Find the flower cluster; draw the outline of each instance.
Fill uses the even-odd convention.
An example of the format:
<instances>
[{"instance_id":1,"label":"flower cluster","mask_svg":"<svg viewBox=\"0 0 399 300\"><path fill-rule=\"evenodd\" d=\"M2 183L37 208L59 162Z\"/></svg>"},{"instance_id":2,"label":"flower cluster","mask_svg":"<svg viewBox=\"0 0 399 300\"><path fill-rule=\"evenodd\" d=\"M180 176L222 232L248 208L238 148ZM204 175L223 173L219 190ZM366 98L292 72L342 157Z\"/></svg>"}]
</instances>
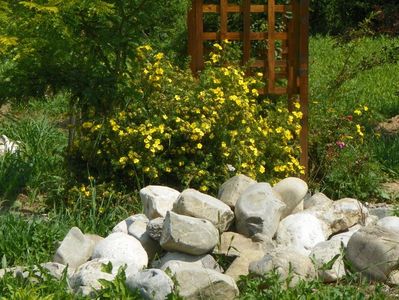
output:
<instances>
[{"instance_id":1,"label":"flower cluster","mask_svg":"<svg viewBox=\"0 0 399 300\"><path fill-rule=\"evenodd\" d=\"M293 111L289 111L285 102L271 101L260 98L258 90L262 87L262 74L258 74L254 77L247 77L244 70L236 65L220 63L226 43L215 45L205 68L197 78L193 78L189 70L183 71L172 66L163 54L155 52L148 46L138 47L138 58L141 68L141 75L131 88L137 89L137 99L132 100L126 108L118 111L104 121L88 120L81 125L78 147L83 158L89 165L104 168L106 172L99 170L99 174L111 174L130 180L135 180L138 186L150 183L161 183L179 187L189 186L198 188L202 191L214 191L225 180L236 173L242 173L259 180L275 181L290 175L298 175L304 171L297 158L300 151L297 138L301 129L300 122L302 116L300 104L295 102Z\"/></svg>"}]
</instances>

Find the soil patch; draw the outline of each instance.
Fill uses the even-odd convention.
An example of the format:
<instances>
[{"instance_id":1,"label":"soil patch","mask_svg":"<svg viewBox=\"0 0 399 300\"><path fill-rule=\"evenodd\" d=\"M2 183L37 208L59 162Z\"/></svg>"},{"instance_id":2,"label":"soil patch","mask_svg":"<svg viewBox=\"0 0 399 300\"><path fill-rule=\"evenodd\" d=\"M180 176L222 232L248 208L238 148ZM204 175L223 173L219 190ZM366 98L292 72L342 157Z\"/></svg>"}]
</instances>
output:
<instances>
[{"instance_id":1,"label":"soil patch","mask_svg":"<svg viewBox=\"0 0 399 300\"><path fill-rule=\"evenodd\" d=\"M381 131L387 134L395 134L399 133L399 115L396 116L390 119L385 122L380 123L377 127L377 130Z\"/></svg>"}]
</instances>

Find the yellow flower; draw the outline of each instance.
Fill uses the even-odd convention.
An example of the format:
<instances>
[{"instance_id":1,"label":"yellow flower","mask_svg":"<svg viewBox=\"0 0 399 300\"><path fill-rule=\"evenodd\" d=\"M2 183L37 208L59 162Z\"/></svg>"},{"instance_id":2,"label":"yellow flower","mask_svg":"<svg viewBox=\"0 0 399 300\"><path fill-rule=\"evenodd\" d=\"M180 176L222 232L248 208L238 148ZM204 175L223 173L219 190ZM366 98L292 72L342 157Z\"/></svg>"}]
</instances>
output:
<instances>
[{"instance_id":1,"label":"yellow flower","mask_svg":"<svg viewBox=\"0 0 399 300\"><path fill-rule=\"evenodd\" d=\"M155 57L157 60L160 60L164 58L164 54L160 52L156 54Z\"/></svg>"},{"instance_id":2,"label":"yellow flower","mask_svg":"<svg viewBox=\"0 0 399 300\"><path fill-rule=\"evenodd\" d=\"M173 170L169 167L166 167L165 170L168 174L169 173Z\"/></svg>"},{"instance_id":3,"label":"yellow flower","mask_svg":"<svg viewBox=\"0 0 399 300\"><path fill-rule=\"evenodd\" d=\"M202 149L203 145L200 143L198 143L197 146L198 149Z\"/></svg>"},{"instance_id":4,"label":"yellow flower","mask_svg":"<svg viewBox=\"0 0 399 300\"><path fill-rule=\"evenodd\" d=\"M124 156L122 157L120 157L119 162L119 164L124 165L125 165L128 160L128 158Z\"/></svg>"},{"instance_id":5,"label":"yellow flower","mask_svg":"<svg viewBox=\"0 0 399 300\"><path fill-rule=\"evenodd\" d=\"M361 126L358 124L356 124L356 128L357 132L359 135L359 136L363 137L364 135L364 134L361 129Z\"/></svg>"},{"instance_id":6,"label":"yellow flower","mask_svg":"<svg viewBox=\"0 0 399 300\"><path fill-rule=\"evenodd\" d=\"M93 123L91 122L84 122L82 125L83 128L87 129L92 127L93 125Z\"/></svg>"},{"instance_id":7,"label":"yellow flower","mask_svg":"<svg viewBox=\"0 0 399 300\"><path fill-rule=\"evenodd\" d=\"M359 116L363 113L359 110L357 108L354 112L354 114L358 115Z\"/></svg>"},{"instance_id":8,"label":"yellow flower","mask_svg":"<svg viewBox=\"0 0 399 300\"><path fill-rule=\"evenodd\" d=\"M294 106L296 109L300 109L301 106L299 102L295 102Z\"/></svg>"},{"instance_id":9,"label":"yellow flower","mask_svg":"<svg viewBox=\"0 0 399 300\"><path fill-rule=\"evenodd\" d=\"M364 111L368 111L369 110L368 106L365 106L363 107Z\"/></svg>"},{"instance_id":10,"label":"yellow flower","mask_svg":"<svg viewBox=\"0 0 399 300\"><path fill-rule=\"evenodd\" d=\"M203 184L200 188L201 193L202 192L206 192L208 189L208 187L204 185Z\"/></svg>"},{"instance_id":11,"label":"yellow flower","mask_svg":"<svg viewBox=\"0 0 399 300\"><path fill-rule=\"evenodd\" d=\"M265 170L264 166L261 165L259 168L259 171L261 174L265 173Z\"/></svg>"},{"instance_id":12,"label":"yellow flower","mask_svg":"<svg viewBox=\"0 0 399 300\"><path fill-rule=\"evenodd\" d=\"M215 48L219 50L222 50L223 49L221 45L217 43L216 43L212 46Z\"/></svg>"},{"instance_id":13,"label":"yellow flower","mask_svg":"<svg viewBox=\"0 0 399 300\"><path fill-rule=\"evenodd\" d=\"M134 158L133 161L134 164L137 164L141 161L137 158Z\"/></svg>"}]
</instances>

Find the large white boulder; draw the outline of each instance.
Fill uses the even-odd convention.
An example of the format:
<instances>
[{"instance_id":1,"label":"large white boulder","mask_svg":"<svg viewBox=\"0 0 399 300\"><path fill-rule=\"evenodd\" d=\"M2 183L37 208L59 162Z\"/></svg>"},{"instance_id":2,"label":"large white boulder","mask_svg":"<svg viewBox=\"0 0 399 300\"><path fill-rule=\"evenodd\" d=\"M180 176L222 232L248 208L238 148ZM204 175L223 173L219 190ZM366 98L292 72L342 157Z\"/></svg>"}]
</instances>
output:
<instances>
[{"instance_id":1,"label":"large white boulder","mask_svg":"<svg viewBox=\"0 0 399 300\"><path fill-rule=\"evenodd\" d=\"M278 244L296 249L300 253L303 255L309 255L313 247L320 242L326 241L331 233L328 228L329 227L313 215L304 212L299 214L290 215L282 220L279 225L276 235L276 239Z\"/></svg>"},{"instance_id":2,"label":"large white boulder","mask_svg":"<svg viewBox=\"0 0 399 300\"><path fill-rule=\"evenodd\" d=\"M294 209L298 207L301 203L306 195L308 191L308 187L306 182L299 178L293 177L289 177L280 181L273 187L273 191L277 193L281 196L281 200L284 202L286 206L282 213L281 218L284 218L293 212Z\"/></svg>"},{"instance_id":3,"label":"large white boulder","mask_svg":"<svg viewBox=\"0 0 399 300\"><path fill-rule=\"evenodd\" d=\"M369 225L359 230L353 235L349 241L346 252L346 257L351 263L353 267L367 277L372 280L383 282L387 281L394 284L399 284L398 264L399 260L399 232L390 228L374 225Z\"/></svg>"},{"instance_id":4,"label":"large white boulder","mask_svg":"<svg viewBox=\"0 0 399 300\"><path fill-rule=\"evenodd\" d=\"M177 190L163 186L151 185L146 187L145 187L140 190L140 196L144 209L144 213L149 219L153 219L159 217L166 217L166 212L172 210L174 202L176 201L180 194Z\"/></svg>"},{"instance_id":5,"label":"large white boulder","mask_svg":"<svg viewBox=\"0 0 399 300\"><path fill-rule=\"evenodd\" d=\"M182 192L177 200L174 205L173 211L179 214L208 220L209 221L216 226L217 229L221 232L225 231L230 225L234 218L234 214L230 207L221 201L211 196L202 193L194 189L187 189Z\"/></svg>"},{"instance_id":6,"label":"large white boulder","mask_svg":"<svg viewBox=\"0 0 399 300\"><path fill-rule=\"evenodd\" d=\"M142 269L146 267L148 263L148 257L147 253L139 241L134 237L124 233L120 232L115 232L117 233L112 233L103 240L98 243L94 249L93 253L92 258L105 258L110 260L119 261L121 265L123 264L130 265L134 265L138 270Z\"/></svg>"},{"instance_id":7,"label":"large white boulder","mask_svg":"<svg viewBox=\"0 0 399 300\"><path fill-rule=\"evenodd\" d=\"M264 234L270 237L273 237L277 229L281 215L286 206L281 200L281 197L273 191L269 183L257 183L250 186L241 196L238 200L235 207L236 223L236 227L238 232L248 237L250 237L258 233Z\"/></svg>"},{"instance_id":8,"label":"large white boulder","mask_svg":"<svg viewBox=\"0 0 399 300\"><path fill-rule=\"evenodd\" d=\"M215 226L210 221L177 214L173 212L169 211L165 218L160 244L166 251L176 251L194 255L201 255L209 252L217 245L219 238L219 233Z\"/></svg>"},{"instance_id":9,"label":"large white boulder","mask_svg":"<svg viewBox=\"0 0 399 300\"><path fill-rule=\"evenodd\" d=\"M53 261L65 265L67 265L72 268L76 268L84 263L89 260L92 254L94 246L94 242L89 238L88 238L81 232L78 227L71 228L58 248L54 256Z\"/></svg>"},{"instance_id":10,"label":"large white boulder","mask_svg":"<svg viewBox=\"0 0 399 300\"><path fill-rule=\"evenodd\" d=\"M233 208L235 207L237 201L243 192L251 185L255 184L256 181L242 174L240 174L231 178L222 184L218 192L218 198L223 202L229 206Z\"/></svg>"}]
</instances>

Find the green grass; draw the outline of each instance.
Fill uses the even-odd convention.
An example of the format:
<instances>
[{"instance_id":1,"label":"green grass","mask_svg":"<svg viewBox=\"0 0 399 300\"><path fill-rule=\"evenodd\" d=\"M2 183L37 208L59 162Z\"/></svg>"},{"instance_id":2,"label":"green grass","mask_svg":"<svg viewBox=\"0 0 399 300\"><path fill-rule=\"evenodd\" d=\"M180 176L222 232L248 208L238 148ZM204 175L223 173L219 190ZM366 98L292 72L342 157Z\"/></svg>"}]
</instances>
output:
<instances>
[{"instance_id":1,"label":"green grass","mask_svg":"<svg viewBox=\"0 0 399 300\"><path fill-rule=\"evenodd\" d=\"M396 76L399 72L399 38L378 37L374 38L361 38L349 42L345 42L329 37L316 37L311 39L310 48L311 71L310 76L310 159L311 163L310 178L310 185L315 189L322 190L332 198L353 197L362 200L378 199L380 185L385 181L399 178L399 156L397 136L391 137L379 133L375 130L378 123L399 114L399 81ZM368 106L368 112L363 111L362 116L356 116L354 110ZM361 125L365 138L361 139L356 131L356 124ZM347 148L339 150L335 143L342 140L346 142ZM345 135L353 136L353 140L345 139ZM353 116L353 121L348 122L348 118Z\"/></svg>"}]
</instances>

